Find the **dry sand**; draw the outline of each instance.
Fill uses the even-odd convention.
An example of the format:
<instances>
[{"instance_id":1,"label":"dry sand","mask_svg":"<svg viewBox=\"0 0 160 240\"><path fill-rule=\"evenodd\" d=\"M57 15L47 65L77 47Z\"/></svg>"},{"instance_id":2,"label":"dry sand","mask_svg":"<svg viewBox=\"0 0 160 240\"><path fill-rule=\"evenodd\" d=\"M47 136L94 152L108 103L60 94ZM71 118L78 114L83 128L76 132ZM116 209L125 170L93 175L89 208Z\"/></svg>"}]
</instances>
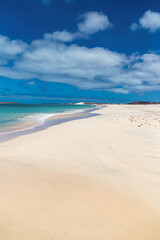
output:
<instances>
[{"instance_id":1,"label":"dry sand","mask_svg":"<svg viewBox=\"0 0 160 240\"><path fill-rule=\"evenodd\" d=\"M156 105L146 106L138 106L113 105L95 111L101 115L86 119L82 119L64 123L33 134L22 136L0 144L0 240L107 240L160 240L160 234L160 112L160 106Z\"/></svg>"}]
</instances>

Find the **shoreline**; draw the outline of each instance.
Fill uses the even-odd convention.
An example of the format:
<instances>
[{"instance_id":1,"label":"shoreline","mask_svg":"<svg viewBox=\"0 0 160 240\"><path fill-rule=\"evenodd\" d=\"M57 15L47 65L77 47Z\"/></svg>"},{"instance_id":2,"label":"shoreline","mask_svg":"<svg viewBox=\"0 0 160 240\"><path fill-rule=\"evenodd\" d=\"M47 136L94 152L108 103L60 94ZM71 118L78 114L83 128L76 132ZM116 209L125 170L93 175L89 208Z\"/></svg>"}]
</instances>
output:
<instances>
[{"instance_id":1,"label":"shoreline","mask_svg":"<svg viewBox=\"0 0 160 240\"><path fill-rule=\"evenodd\" d=\"M113 105L106 108L100 108L93 112L94 117L78 118L73 121L67 121L63 124L49 127L44 130L21 136L0 144L0 213L0 238L7 240L32 240L43 239L48 240L53 239L60 240L80 240L84 239L91 240L139 240L159 240L160 232L160 159L160 106L137 106Z\"/></svg>"},{"instance_id":2,"label":"shoreline","mask_svg":"<svg viewBox=\"0 0 160 240\"><path fill-rule=\"evenodd\" d=\"M106 106L97 106L92 108L86 109L88 108L81 110L82 109L76 110L72 110L72 112L70 114L67 110L66 114L65 112L61 113L58 113L52 116L47 118L42 122L38 124L34 125L24 129L23 128L18 130L9 132L3 133L0 134L0 143L13 139L17 137L25 135L34 133L35 132L42 131L46 129L55 125L61 124L66 122L75 120L79 119L88 118L94 116L95 116L93 112L103 107L108 107Z\"/></svg>"}]
</instances>

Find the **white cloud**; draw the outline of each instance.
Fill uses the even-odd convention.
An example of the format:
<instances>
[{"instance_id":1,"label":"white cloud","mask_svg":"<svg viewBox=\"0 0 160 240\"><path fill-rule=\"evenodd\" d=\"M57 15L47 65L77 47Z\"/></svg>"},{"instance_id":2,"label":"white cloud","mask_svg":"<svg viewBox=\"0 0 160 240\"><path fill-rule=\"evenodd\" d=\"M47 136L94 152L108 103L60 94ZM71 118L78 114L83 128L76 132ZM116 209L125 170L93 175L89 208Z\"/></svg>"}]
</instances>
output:
<instances>
[{"instance_id":1,"label":"white cloud","mask_svg":"<svg viewBox=\"0 0 160 240\"><path fill-rule=\"evenodd\" d=\"M8 37L0 35L0 56L3 56L3 59L14 59L19 54L20 54L25 51L26 47L27 49L27 44L25 43L20 40L13 40L11 41Z\"/></svg>"},{"instance_id":2,"label":"white cloud","mask_svg":"<svg viewBox=\"0 0 160 240\"><path fill-rule=\"evenodd\" d=\"M63 30L65 31L56 31L51 34L48 33L44 34L44 38L47 39L56 41L65 42L71 42L76 38L76 34L68 32L69 31Z\"/></svg>"},{"instance_id":3,"label":"white cloud","mask_svg":"<svg viewBox=\"0 0 160 240\"><path fill-rule=\"evenodd\" d=\"M113 92L123 94L128 94L129 92L129 90L121 88L114 88L110 90Z\"/></svg>"},{"instance_id":4,"label":"white cloud","mask_svg":"<svg viewBox=\"0 0 160 240\"><path fill-rule=\"evenodd\" d=\"M90 35L103 30L111 28L112 25L109 20L107 16L102 13L96 12L88 12L86 13L80 17L81 21L78 25L78 28L81 33Z\"/></svg>"},{"instance_id":5,"label":"white cloud","mask_svg":"<svg viewBox=\"0 0 160 240\"><path fill-rule=\"evenodd\" d=\"M130 92L135 92L142 93L146 91L160 91L160 53L147 53L142 55L136 54L129 56L100 47L89 48L70 43L79 32L74 33L70 33L66 31L58 32L58 31L51 34L45 34L44 38L34 41L29 45L19 40L15 40L13 41L6 37L0 35L0 65L1 63L0 72L0 76L6 77L14 79L29 80L38 79L44 81L70 84L79 88L87 90L89 89L96 90L111 91L116 93L127 94ZM10 65L6 64L12 59L12 64Z\"/></svg>"},{"instance_id":6,"label":"white cloud","mask_svg":"<svg viewBox=\"0 0 160 240\"><path fill-rule=\"evenodd\" d=\"M139 28L139 27L137 23L132 23L130 27L130 30L134 32L135 30L136 32Z\"/></svg>"},{"instance_id":7,"label":"white cloud","mask_svg":"<svg viewBox=\"0 0 160 240\"><path fill-rule=\"evenodd\" d=\"M102 13L96 12L88 12L83 15L81 15L79 19L82 22L78 23L77 29L78 27L77 31L72 33L66 30L60 31L56 31L52 33L45 33L44 35L44 39L51 41L64 42L71 42L77 39L86 38L88 39L90 35L100 31L102 31L106 29L111 27L112 25L109 21L108 17Z\"/></svg>"},{"instance_id":8,"label":"white cloud","mask_svg":"<svg viewBox=\"0 0 160 240\"><path fill-rule=\"evenodd\" d=\"M150 10L148 10L148 12L147 10L139 20L139 21L138 25L137 23L133 23L130 27L130 28L132 31L136 31L140 28L146 29L147 30L152 33L156 32L156 31L160 30L160 13L158 12L154 12Z\"/></svg>"},{"instance_id":9,"label":"white cloud","mask_svg":"<svg viewBox=\"0 0 160 240\"><path fill-rule=\"evenodd\" d=\"M112 73L112 71L116 72L122 66L128 62L125 55L112 52L108 50L101 48L95 48L89 49L85 47L81 47L76 45L67 46L63 44L52 42L45 44L39 41L33 43L29 51L25 52L22 59L16 61L14 67L14 75L18 72L22 78L22 74L27 73L25 79L28 77L37 78L44 81L49 81L72 84L77 87L85 89L99 89L109 87L114 84L107 79Z\"/></svg>"},{"instance_id":10,"label":"white cloud","mask_svg":"<svg viewBox=\"0 0 160 240\"><path fill-rule=\"evenodd\" d=\"M160 30L160 13L158 12L153 12L149 10L148 11L147 10L139 21L142 28L149 30L150 32L154 32L158 30Z\"/></svg>"}]
</instances>

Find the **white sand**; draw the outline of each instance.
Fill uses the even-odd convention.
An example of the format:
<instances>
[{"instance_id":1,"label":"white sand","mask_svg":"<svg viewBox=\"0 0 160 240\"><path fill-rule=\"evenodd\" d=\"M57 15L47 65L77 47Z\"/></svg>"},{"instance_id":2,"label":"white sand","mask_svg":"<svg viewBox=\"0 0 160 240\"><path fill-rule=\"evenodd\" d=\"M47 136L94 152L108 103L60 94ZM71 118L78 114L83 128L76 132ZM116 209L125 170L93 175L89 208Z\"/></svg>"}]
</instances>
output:
<instances>
[{"instance_id":1,"label":"white sand","mask_svg":"<svg viewBox=\"0 0 160 240\"><path fill-rule=\"evenodd\" d=\"M77 120L51 127L46 130L17 138L0 144L0 239L5 240L79 240L160 240L160 234L160 112L160 106L156 105L146 106L141 106L109 105L111 106L95 111L101 115L92 118Z\"/></svg>"}]
</instances>

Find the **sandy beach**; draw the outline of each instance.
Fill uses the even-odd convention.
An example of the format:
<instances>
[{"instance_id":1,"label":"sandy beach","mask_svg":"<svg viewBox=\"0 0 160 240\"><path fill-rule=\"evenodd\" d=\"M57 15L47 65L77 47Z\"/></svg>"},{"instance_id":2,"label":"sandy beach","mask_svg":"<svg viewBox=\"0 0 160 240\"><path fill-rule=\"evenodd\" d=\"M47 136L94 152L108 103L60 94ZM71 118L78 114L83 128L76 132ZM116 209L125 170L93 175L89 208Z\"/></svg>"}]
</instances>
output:
<instances>
[{"instance_id":1,"label":"sandy beach","mask_svg":"<svg viewBox=\"0 0 160 240\"><path fill-rule=\"evenodd\" d=\"M65 122L31 134L20 136L0 144L0 240L103 240L160 240L160 234L160 111L160 105L109 105L95 111L96 116Z\"/></svg>"}]
</instances>

